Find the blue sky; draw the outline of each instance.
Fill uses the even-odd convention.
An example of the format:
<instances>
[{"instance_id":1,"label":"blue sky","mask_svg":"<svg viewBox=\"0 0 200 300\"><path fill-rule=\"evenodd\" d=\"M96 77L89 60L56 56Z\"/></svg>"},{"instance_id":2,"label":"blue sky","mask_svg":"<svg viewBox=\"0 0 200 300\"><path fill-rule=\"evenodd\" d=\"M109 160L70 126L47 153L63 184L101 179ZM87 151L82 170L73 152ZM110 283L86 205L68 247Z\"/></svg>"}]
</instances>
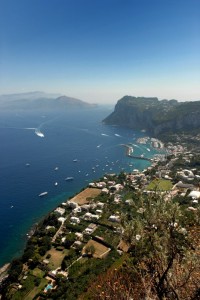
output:
<instances>
[{"instance_id":1,"label":"blue sky","mask_svg":"<svg viewBox=\"0 0 200 300\"><path fill-rule=\"evenodd\" d=\"M145 96L156 96L160 99L165 98L169 99L174 98L180 100L200 100L200 0L16 0L0 0L0 94L32 91L36 90L59 93L97 103L114 103L124 95Z\"/></svg>"}]
</instances>

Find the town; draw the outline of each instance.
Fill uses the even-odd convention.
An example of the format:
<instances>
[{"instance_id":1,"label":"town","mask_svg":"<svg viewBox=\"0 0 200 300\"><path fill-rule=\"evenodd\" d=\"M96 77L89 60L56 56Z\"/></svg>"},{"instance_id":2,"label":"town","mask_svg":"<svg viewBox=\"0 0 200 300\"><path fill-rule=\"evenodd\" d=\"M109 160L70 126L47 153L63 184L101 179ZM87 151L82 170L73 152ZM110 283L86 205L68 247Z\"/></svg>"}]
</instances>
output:
<instances>
[{"instance_id":1,"label":"town","mask_svg":"<svg viewBox=\"0 0 200 300\"><path fill-rule=\"evenodd\" d=\"M118 270L130 259L129 255L141 241L148 225L144 225L145 230L138 229L131 234L128 230L128 225L139 217L144 218L148 201L152 201L151 205L157 205L153 202L157 198L162 199L162 205L179 205L182 217L177 221L176 217L170 216L174 227L178 233L193 239L193 247L195 255L199 255L200 245L200 208L199 204L200 194L200 151L188 149L187 145L176 142L177 143L166 143L167 155L156 156L149 167L142 171L135 169L130 173L106 174L97 181L89 183L85 189L71 199L62 203L43 220L29 236L26 248L22 257L13 261L1 275L1 286L2 299L107 299L95 296L98 283L97 277L108 270ZM199 269L194 271L193 277L194 283L189 285L191 290L200 285L198 273ZM155 218L151 225L151 230L159 226ZM95 288L91 285L96 281ZM161 142L158 147L163 147ZM153 140L154 144L158 142Z\"/></svg>"}]
</instances>

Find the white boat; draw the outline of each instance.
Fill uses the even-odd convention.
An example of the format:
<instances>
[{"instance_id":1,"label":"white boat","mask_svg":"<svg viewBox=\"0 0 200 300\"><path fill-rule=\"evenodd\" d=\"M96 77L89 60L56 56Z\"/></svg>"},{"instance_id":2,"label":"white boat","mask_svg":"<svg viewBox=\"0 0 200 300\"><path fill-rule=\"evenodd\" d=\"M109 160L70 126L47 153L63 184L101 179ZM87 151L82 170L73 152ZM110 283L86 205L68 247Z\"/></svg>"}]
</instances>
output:
<instances>
[{"instance_id":1,"label":"white boat","mask_svg":"<svg viewBox=\"0 0 200 300\"><path fill-rule=\"evenodd\" d=\"M41 192L43 193L39 194L39 198L40 197L44 196L48 194L48 192Z\"/></svg>"},{"instance_id":2,"label":"white boat","mask_svg":"<svg viewBox=\"0 0 200 300\"><path fill-rule=\"evenodd\" d=\"M29 167L31 165L28 163L26 163L26 167Z\"/></svg>"},{"instance_id":3,"label":"white boat","mask_svg":"<svg viewBox=\"0 0 200 300\"><path fill-rule=\"evenodd\" d=\"M35 134L40 137L44 137L44 135L39 129L35 129Z\"/></svg>"},{"instance_id":4,"label":"white boat","mask_svg":"<svg viewBox=\"0 0 200 300\"><path fill-rule=\"evenodd\" d=\"M57 167L56 166L54 170L56 171L60 168Z\"/></svg>"},{"instance_id":5,"label":"white boat","mask_svg":"<svg viewBox=\"0 0 200 300\"><path fill-rule=\"evenodd\" d=\"M74 158L73 162L77 162L79 160L75 159Z\"/></svg>"},{"instance_id":6,"label":"white boat","mask_svg":"<svg viewBox=\"0 0 200 300\"><path fill-rule=\"evenodd\" d=\"M58 184L58 182L54 182L56 183L53 185L57 186Z\"/></svg>"},{"instance_id":7,"label":"white boat","mask_svg":"<svg viewBox=\"0 0 200 300\"><path fill-rule=\"evenodd\" d=\"M75 178L73 177L66 177L65 180L67 181L71 181Z\"/></svg>"}]
</instances>

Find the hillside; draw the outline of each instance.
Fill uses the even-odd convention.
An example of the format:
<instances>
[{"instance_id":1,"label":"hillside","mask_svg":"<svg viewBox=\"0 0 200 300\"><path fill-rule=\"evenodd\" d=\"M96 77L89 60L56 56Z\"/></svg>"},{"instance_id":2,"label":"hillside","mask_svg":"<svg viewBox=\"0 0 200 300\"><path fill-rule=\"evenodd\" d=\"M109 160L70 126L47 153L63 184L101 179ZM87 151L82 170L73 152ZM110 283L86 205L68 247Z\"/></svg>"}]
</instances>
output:
<instances>
[{"instance_id":1,"label":"hillside","mask_svg":"<svg viewBox=\"0 0 200 300\"><path fill-rule=\"evenodd\" d=\"M200 299L200 281L199 277L200 265L199 257L200 243L200 208L199 204L200 194L199 190L200 178L199 152L188 151L185 145L167 143L169 156L159 161L155 160L151 167L141 172L134 169L132 173L108 174L100 180L89 184L87 188L69 201L67 199L45 217L36 227L33 233L29 237L25 251L21 257L12 261L2 276L0 271L0 299L4 300L56 299L65 300L96 300L115 299L134 300L143 299L176 300L195 300Z\"/></svg>"},{"instance_id":2,"label":"hillside","mask_svg":"<svg viewBox=\"0 0 200 300\"><path fill-rule=\"evenodd\" d=\"M117 125L124 126L138 130L142 130L144 129L157 136L164 133L169 132L173 133L174 132L187 131L195 130L200 128L200 101L180 102L176 100L163 100L159 101L158 98L151 98L139 97L125 96L118 101L113 112L106 118L104 119L103 123L110 125Z\"/></svg>"}]
</instances>

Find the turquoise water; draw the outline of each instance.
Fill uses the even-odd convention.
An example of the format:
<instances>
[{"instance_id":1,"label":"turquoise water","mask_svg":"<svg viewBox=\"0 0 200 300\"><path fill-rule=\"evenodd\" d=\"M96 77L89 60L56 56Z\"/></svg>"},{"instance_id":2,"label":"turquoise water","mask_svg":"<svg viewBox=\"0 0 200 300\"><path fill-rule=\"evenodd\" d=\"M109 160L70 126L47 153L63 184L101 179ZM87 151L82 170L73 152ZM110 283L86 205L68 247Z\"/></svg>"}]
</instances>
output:
<instances>
[{"instance_id":1,"label":"turquoise water","mask_svg":"<svg viewBox=\"0 0 200 300\"><path fill-rule=\"evenodd\" d=\"M125 148L120 144L135 143L134 154L139 155L143 154L148 157L152 157L155 152L152 148L150 152L145 148L150 146L136 144L137 138L145 134L128 129L104 125L101 121L113 110L105 107L100 107L92 110L65 112L40 112L34 113L18 111L14 112L0 113L0 139L1 143L0 150L0 235L1 239L0 248L0 266L9 261L14 257L21 255L27 240L27 232L46 214L71 196L78 192L90 182L100 177L106 173L118 173L122 170L129 171L136 168L142 170L148 166L149 162L142 160L131 159L125 156ZM33 128L37 128L45 137L37 136ZM38 197L39 193L47 191L48 195L44 197ZM65 181L65 177L74 177L73 181ZM59 183L55 187L55 182Z\"/></svg>"}]
</instances>

